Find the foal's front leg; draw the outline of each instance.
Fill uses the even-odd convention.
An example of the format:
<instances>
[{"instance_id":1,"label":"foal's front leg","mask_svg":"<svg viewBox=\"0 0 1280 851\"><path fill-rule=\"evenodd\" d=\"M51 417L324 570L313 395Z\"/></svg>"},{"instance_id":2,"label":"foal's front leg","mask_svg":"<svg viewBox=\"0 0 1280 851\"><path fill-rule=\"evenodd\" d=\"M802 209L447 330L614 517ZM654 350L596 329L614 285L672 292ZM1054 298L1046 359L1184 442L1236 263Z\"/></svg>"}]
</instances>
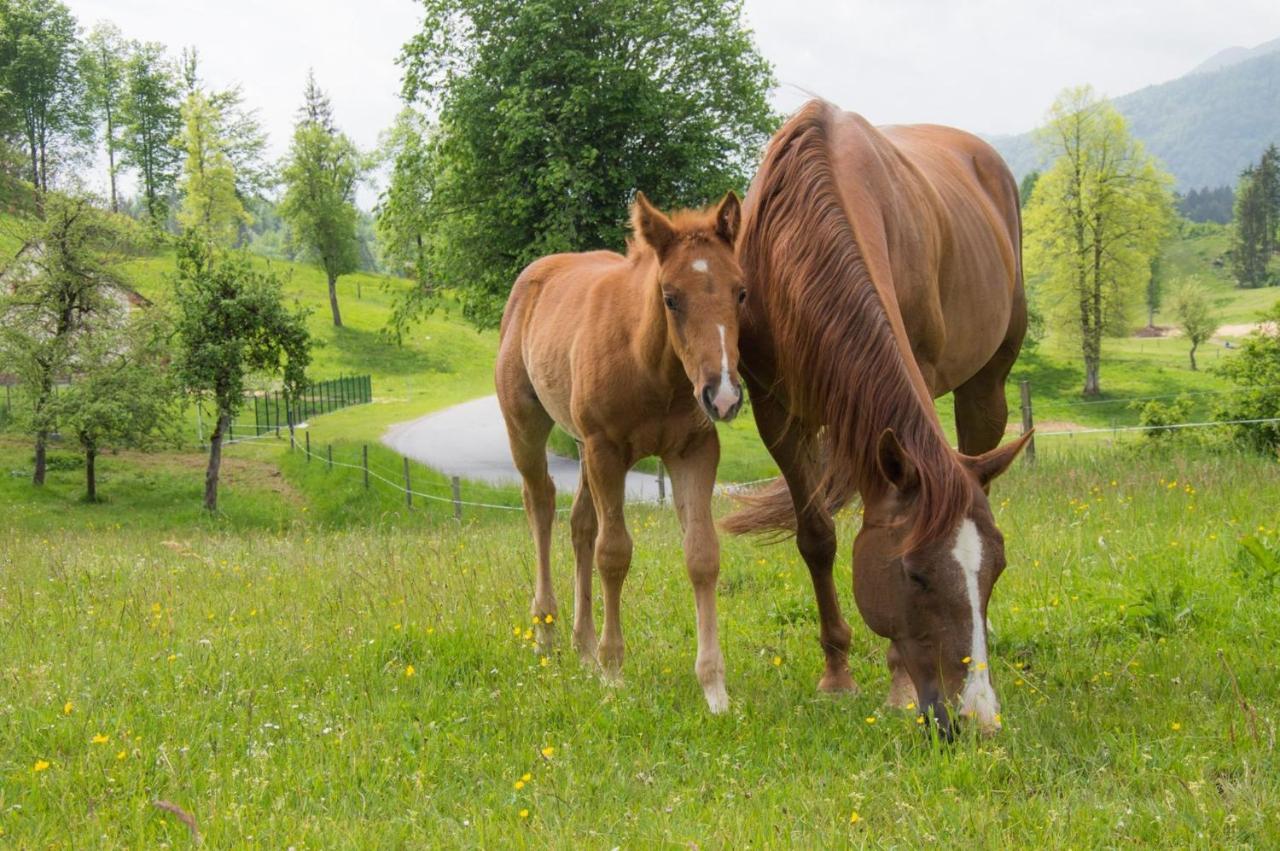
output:
<instances>
[{"instance_id":1,"label":"foal's front leg","mask_svg":"<svg viewBox=\"0 0 1280 851\"><path fill-rule=\"evenodd\" d=\"M671 475L674 502L684 531L683 545L687 571L693 587L696 609L698 646L695 671L711 712L717 714L728 710L729 700L725 686L725 666L719 642L716 593L719 569L719 543L711 513L711 502L719 456L718 436L711 430L680 453L663 457Z\"/></svg>"},{"instance_id":2,"label":"foal's front leg","mask_svg":"<svg viewBox=\"0 0 1280 851\"><path fill-rule=\"evenodd\" d=\"M597 658L605 678L615 682L620 681L624 650L620 616L620 600L623 583L629 570L632 553L632 540L626 528L624 513L626 462L620 450L607 440L588 438L584 444L584 464L598 525L594 552L596 565L600 573L603 590L603 635L597 647Z\"/></svg>"}]
</instances>

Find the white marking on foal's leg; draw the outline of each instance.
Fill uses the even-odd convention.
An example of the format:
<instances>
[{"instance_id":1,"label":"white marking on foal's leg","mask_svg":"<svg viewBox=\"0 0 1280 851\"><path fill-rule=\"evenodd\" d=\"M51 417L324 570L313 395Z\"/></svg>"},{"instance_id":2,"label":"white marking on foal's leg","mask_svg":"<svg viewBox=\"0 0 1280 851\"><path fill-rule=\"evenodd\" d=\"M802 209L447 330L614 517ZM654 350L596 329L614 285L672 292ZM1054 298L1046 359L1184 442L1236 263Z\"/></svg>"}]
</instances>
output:
<instances>
[{"instance_id":1,"label":"white marking on foal's leg","mask_svg":"<svg viewBox=\"0 0 1280 851\"><path fill-rule=\"evenodd\" d=\"M694 259L691 265L694 272L707 273L709 270L708 262L704 259Z\"/></svg>"},{"instance_id":2,"label":"white marking on foal's leg","mask_svg":"<svg viewBox=\"0 0 1280 851\"><path fill-rule=\"evenodd\" d=\"M975 524L967 517L959 526L952 552L953 557L961 567L971 614L971 643L969 668L961 695L960 710L962 715L975 716L981 728L985 730L998 729L1000 725L998 720L999 704L990 682L988 652L986 643L985 622L981 610L979 579L983 557L982 542Z\"/></svg>"}]
</instances>

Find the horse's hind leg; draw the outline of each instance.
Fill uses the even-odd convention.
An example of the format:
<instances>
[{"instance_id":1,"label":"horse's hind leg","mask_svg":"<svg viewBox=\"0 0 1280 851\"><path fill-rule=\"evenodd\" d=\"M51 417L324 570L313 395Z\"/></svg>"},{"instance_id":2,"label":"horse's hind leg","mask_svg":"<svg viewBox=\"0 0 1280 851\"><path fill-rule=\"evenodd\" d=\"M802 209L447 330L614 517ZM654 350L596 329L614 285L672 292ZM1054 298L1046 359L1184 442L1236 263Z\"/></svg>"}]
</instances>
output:
<instances>
[{"instance_id":1,"label":"horse's hind leg","mask_svg":"<svg viewBox=\"0 0 1280 851\"><path fill-rule=\"evenodd\" d=\"M719 456L718 438L714 431L708 431L681 453L663 456L672 480L674 502L684 531L683 546L688 574L694 590L698 647L695 670L711 712L717 714L728 710L729 701L725 686L725 666L718 636L716 589L719 571L719 544L711 513L711 502Z\"/></svg>"},{"instance_id":2,"label":"horse's hind leg","mask_svg":"<svg viewBox=\"0 0 1280 851\"><path fill-rule=\"evenodd\" d=\"M527 517L536 548L537 566L534 597L530 606L539 653L548 653L552 644L553 624L558 612L550 571L551 527L555 512L555 489L547 468L546 443L554 422L538 400L527 380L522 373L510 382L499 381L499 399L506 422L513 459L523 479L522 495Z\"/></svg>"},{"instance_id":3,"label":"horse's hind leg","mask_svg":"<svg viewBox=\"0 0 1280 851\"><path fill-rule=\"evenodd\" d=\"M584 465L599 527L595 542L594 558L602 580L604 604L603 633L597 648L597 657L606 678L615 682L620 680L624 651L620 614L621 591L630 566L632 551L632 540L626 528L624 512L625 480L628 464L618 448L606 440L587 438L584 447Z\"/></svg>"},{"instance_id":4,"label":"horse's hind leg","mask_svg":"<svg viewBox=\"0 0 1280 851\"><path fill-rule=\"evenodd\" d=\"M1005 391L1006 380L1021 348L1022 332L1012 334L1004 341L986 365L965 383L955 389L953 396L955 417L960 451L967 455L978 455L997 447L1003 438L1008 420L1008 409ZM1020 302L1015 305L1015 311L1022 310L1022 328L1025 324L1025 306Z\"/></svg>"},{"instance_id":5,"label":"horse's hind leg","mask_svg":"<svg viewBox=\"0 0 1280 851\"><path fill-rule=\"evenodd\" d=\"M592 609L593 552L597 536L598 524L584 457L579 485L573 504L571 515L571 536L575 560L575 586L573 640L575 648L584 664L596 665L597 638Z\"/></svg>"}]
</instances>

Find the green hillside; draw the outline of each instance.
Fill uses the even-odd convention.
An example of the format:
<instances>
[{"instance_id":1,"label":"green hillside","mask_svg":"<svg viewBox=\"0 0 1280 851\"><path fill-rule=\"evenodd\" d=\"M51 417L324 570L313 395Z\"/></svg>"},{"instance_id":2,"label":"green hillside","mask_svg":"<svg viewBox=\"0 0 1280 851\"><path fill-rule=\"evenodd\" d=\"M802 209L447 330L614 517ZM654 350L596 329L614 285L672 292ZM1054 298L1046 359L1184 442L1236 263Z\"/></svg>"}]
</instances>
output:
<instances>
[{"instance_id":1,"label":"green hillside","mask_svg":"<svg viewBox=\"0 0 1280 851\"><path fill-rule=\"evenodd\" d=\"M1234 185L1242 169L1257 158L1268 143L1280 141L1280 50L1276 50L1211 72L1194 73L1113 99L1116 107L1129 121L1131 131L1173 174L1181 191L1206 186ZM1035 144L1033 132L1009 136L989 137L1019 179L1026 173L1045 164Z\"/></svg>"}]
</instances>

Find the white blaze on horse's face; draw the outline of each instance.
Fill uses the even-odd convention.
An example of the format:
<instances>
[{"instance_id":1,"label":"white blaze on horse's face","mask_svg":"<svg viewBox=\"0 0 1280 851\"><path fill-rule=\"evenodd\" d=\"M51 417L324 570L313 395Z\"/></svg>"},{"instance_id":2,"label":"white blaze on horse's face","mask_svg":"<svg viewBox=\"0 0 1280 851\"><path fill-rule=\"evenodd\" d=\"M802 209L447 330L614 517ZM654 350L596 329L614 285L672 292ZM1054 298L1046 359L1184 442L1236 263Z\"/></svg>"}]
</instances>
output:
<instances>
[{"instance_id":1,"label":"white blaze on horse's face","mask_svg":"<svg viewBox=\"0 0 1280 851\"><path fill-rule=\"evenodd\" d=\"M706 273L710 270L707 261L704 259L699 258L694 260L691 265L693 271L701 273Z\"/></svg>"},{"instance_id":2,"label":"white blaze on horse's face","mask_svg":"<svg viewBox=\"0 0 1280 851\"><path fill-rule=\"evenodd\" d=\"M990 680L985 617L983 617L979 583L983 561L983 544L976 525L972 519L966 518L960 523L951 553L961 571L971 618L969 665L960 699L960 712L963 717L975 717L981 729L988 730L999 729L999 704Z\"/></svg>"},{"instance_id":3,"label":"white blaze on horse's face","mask_svg":"<svg viewBox=\"0 0 1280 851\"><path fill-rule=\"evenodd\" d=\"M725 338L725 326L717 323L721 352L721 365L720 380L715 395L712 400L712 405L721 419L729 419L742 400L741 390L735 384L730 374L729 362Z\"/></svg>"}]
</instances>

